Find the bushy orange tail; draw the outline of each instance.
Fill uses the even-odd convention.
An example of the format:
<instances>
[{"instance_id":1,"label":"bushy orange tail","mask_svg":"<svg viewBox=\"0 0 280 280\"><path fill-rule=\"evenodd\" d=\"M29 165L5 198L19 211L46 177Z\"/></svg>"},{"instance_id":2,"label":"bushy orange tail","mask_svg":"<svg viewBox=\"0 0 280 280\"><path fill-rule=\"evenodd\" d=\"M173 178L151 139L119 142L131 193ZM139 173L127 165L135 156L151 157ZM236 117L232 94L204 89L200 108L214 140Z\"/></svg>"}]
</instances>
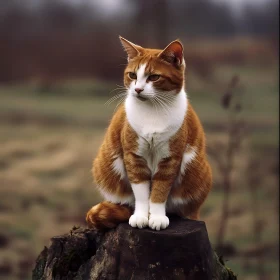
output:
<instances>
[{"instance_id":1,"label":"bushy orange tail","mask_svg":"<svg viewBox=\"0 0 280 280\"><path fill-rule=\"evenodd\" d=\"M126 222L128 221L133 212L133 209L127 205L124 205L116 204L106 201L104 201L91 208L88 212L86 216L86 220L90 228L94 228L98 230L103 230L116 227L119 223Z\"/></svg>"}]
</instances>

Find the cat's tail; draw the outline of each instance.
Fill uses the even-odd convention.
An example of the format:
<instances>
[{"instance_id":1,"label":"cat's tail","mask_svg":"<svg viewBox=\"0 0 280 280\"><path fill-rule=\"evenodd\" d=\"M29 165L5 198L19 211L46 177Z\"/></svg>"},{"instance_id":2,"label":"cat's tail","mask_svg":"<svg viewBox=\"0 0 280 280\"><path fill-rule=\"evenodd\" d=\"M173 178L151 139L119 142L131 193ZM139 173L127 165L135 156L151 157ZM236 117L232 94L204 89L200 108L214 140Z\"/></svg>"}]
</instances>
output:
<instances>
[{"instance_id":1,"label":"cat's tail","mask_svg":"<svg viewBox=\"0 0 280 280\"><path fill-rule=\"evenodd\" d=\"M124 205L116 204L106 201L105 201L96 205L89 210L86 216L86 220L88 225L90 228L94 228L98 230L103 230L116 227L119 223L125 222L129 222L128 221L130 217L133 213L133 209L127 205Z\"/></svg>"}]
</instances>

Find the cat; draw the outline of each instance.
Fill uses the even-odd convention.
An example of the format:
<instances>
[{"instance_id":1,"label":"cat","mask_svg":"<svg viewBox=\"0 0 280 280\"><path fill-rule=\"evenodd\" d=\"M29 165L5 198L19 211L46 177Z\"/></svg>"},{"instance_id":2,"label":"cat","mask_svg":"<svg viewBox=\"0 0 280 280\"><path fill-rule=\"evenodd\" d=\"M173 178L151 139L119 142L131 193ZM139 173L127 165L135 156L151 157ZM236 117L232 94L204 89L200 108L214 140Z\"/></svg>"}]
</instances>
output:
<instances>
[{"instance_id":1,"label":"cat","mask_svg":"<svg viewBox=\"0 0 280 280\"><path fill-rule=\"evenodd\" d=\"M122 45L127 54L128 62L124 72L124 85L126 89L126 100L118 109L112 119L93 165L93 176L98 189L105 200L89 210L86 219L89 226L98 229L112 228L123 222L128 222L133 227L143 228L147 226L154 230L166 229L170 223L166 213L176 214L184 218L199 219L199 211L212 186L212 175L211 168L207 160L204 131L199 119L187 98L185 87L185 63L182 43L178 40L173 41L163 50L144 48L120 37Z\"/></svg>"}]
</instances>

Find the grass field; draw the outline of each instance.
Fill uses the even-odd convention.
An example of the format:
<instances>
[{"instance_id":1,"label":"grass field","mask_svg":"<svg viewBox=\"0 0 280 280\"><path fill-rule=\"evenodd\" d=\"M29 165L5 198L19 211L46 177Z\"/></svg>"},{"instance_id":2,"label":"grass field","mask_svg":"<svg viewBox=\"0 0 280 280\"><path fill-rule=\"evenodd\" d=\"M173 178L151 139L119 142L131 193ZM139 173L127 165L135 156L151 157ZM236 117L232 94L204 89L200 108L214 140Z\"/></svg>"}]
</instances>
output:
<instances>
[{"instance_id":1,"label":"grass field","mask_svg":"<svg viewBox=\"0 0 280 280\"><path fill-rule=\"evenodd\" d=\"M36 257L43 248L49 244L50 237L68 232L75 225L85 225L84 218L86 211L100 200L99 194L95 192L91 175L91 164L114 110L114 104L105 107L104 103L113 95L108 93L115 88L114 84L91 81L74 81L61 84L52 89L43 92L36 83L0 87L0 178L1 182L0 195L0 278L9 280L16 279L29 279ZM248 129L247 137L235 159L234 186L231 196L230 209L231 215L227 230L226 241L234 247L235 253L226 258L228 266L239 275L238 279L250 280L257 279L258 260L256 251L262 250L264 254L265 279L278 279L278 273L278 153L278 65L264 67L236 67L223 66L215 71L215 81L203 82L198 77L190 75L187 81L187 88L190 100L201 119L205 128L209 147L217 141L226 142L227 113L220 105L220 98L232 76L236 74L241 78L238 90L242 95L243 109L241 116L246 122ZM206 222L211 242L214 244L220 218L223 193L220 175L216 168L214 159L210 159L214 172L214 187L203 208L201 218ZM259 175L260 187L257 194L258 200L254 202L259 205L259 216L262 222L261 245L254 242L253 215L251 204L251 195L246 181L247 175L246 166L250 157L254 158L261 164Z\"/></svg>"}]
</instances>

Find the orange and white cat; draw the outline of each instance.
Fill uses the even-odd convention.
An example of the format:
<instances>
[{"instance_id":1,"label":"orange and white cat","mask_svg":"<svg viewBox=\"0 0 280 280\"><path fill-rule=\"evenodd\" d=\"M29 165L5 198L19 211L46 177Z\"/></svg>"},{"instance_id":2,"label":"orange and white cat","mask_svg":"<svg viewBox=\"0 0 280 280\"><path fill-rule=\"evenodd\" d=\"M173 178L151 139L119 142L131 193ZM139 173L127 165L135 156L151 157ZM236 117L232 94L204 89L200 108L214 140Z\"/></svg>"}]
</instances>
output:
<instances>
[{"instance_id":1,"label":"orange and white cat","mask_svg":"<svg viewBox=\"0 0 280 280\"><path fill-rule=\"evenodd\" d=\"M166 213L174 213L184 218L199 219L199 211L212 186L212 173L206 157L204 131L198 118L187 98L185 87L185 63L183 55L183 47L180 41L173 41L163 50L142 48L121 37L121 42L128 56L128 63L124 72L124 84L127 91L127 95L124 103L118 110L113 117L93 165L93 174L96 185L105 200L89 210L86 220L89 226L99 229L115 227L118 223L128 221L132 227L143 228L147 226L156 230L164 229L170 224Z\"/></svg>"}]
</instances>

